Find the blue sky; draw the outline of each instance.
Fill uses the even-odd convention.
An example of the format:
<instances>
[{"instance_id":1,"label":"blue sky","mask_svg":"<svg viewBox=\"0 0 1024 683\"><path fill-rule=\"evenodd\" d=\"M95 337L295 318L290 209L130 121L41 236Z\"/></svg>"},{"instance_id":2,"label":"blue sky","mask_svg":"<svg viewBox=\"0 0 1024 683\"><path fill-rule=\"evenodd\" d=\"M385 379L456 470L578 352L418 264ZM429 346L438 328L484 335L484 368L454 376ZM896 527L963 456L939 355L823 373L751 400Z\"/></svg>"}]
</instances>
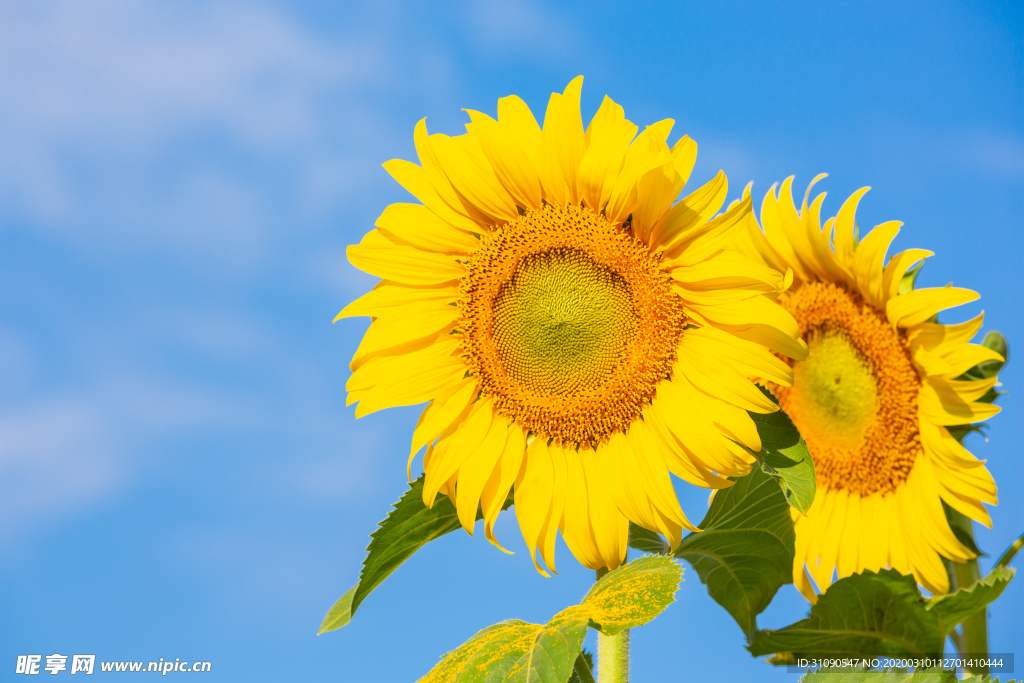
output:
<instances>
[{"instance_id":1,"label":"blue sky","mask_svg":"<svg viewBox=\"0 0 1024 683\"><path fill-rule=\"evenodd\" d=\"M65 1L0 4L0 614L0 679L20 653L95 653L100 660L200 659L213 661L214 680L414 680L478 629L508 617L540 622L583 596L593 579L561 545L557 579L535 573L511 513L497 527L517 554L509 557L460 531L430 545L380 587L345 630L314 638L323 613L356 579L368 534L405 488L404 454L418 410L394 409L358 420L344 404L348 362L367 321L330 322L339 309L373 283L343 257L386 205L409 197L379 166L391 157L413 159L412 126L425 115L433 132L459 133L468 107L494 113L497 98L516 92L540 112L549 94L582 72L584 116L589 117L607 92L641 125L669 117L699 144L695 183L725 169L734 198L751 179L757 197L790 174L800 188L824 170L828 215L857 187L872 185L857 218L865 228L893 218L906 223L894 246L933 249L920 283L975 288L983 300L944 315L946 323L986 310L986 328L1004 331L1014 352L1024 353L1021 262L1024 255L1024 19L1019 2L708 3L378 2L371 6L319 3ZM685 671L722 680L796 680L746 655L740 631L689 570L676 601L661 618L633 633L634 680L677 680ZM980 546L995 556L1023 529L1024 366L1018 354L1002 377L1009 394L985 441L969 440L1001 485L994 529L979 531ZM991 610L991 649L1024 653L1024 584L1018 579ZM787 585L760 621L780 627L803 616L807 604ZM706 491L679 488L685 511L696 520L706 510Z\"/></svg>"}]
</instances>

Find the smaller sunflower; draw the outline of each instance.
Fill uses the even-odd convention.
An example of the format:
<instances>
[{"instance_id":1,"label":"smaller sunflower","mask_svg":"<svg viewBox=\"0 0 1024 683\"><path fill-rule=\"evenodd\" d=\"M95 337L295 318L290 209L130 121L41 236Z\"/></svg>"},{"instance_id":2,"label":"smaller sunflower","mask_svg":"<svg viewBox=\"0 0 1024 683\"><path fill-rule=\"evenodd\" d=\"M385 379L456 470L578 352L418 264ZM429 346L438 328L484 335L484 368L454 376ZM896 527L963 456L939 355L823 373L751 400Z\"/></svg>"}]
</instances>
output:
<instances>
[{"instance_id":1,"label":"smaller sunflower","mask_svg":"<svg viewBox=\"0 0 1024 683\"><path fill-rule=\"evenodd\" d=\"M807 442L815 463L818 481L817 495L806 518L794 513L796 536L794 583L810 601L817 600L810 578L824 591L832 582L834 570L840 579L857 572L891 567L912 575L933 594L948 592L948 578L941 557L962 563L975 555L955 538L945 516L942 503L989 527L992 523L983 503L996 505L996 485L986 467L950 434L948 427L991 418L1000 408L980 400L998 381L965 379L962 374L983 360L1004 360L994 350L968 343L982 325L983 315L955 326L937 323L938 312L978 299L976 292L953 287L914 289L907 272L932 252L913 248L884 260L901 222L882 223L858 241L855 220L856 206L869 188L858 190L822 228L819 217L824 193L808 204L810 190L823 174L809 185L800 212L794 205L789 177L776 195L774 186L764 199L761 214L762 230L752 225L733 246L776 270L794 272L793 286L776 301L795 317L810 351L806 359L792 362L795 379L792 387L770 385Z\"/></svg>"}]
</instances>

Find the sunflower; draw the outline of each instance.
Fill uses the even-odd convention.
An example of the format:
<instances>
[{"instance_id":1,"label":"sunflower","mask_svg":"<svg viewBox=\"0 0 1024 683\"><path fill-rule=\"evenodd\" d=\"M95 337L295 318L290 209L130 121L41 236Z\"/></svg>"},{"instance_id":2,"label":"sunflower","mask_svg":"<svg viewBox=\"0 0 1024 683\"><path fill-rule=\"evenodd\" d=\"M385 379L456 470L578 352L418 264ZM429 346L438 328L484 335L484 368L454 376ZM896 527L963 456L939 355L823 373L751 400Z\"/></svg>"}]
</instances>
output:
<instances>
[{"instance_id":1,"label":"sunflower","mask_svg":"<svg viewBox=\"0 0 1024 683\"><path fill-rule=\"evenodd\" d=\"M677 501L670 473L699 486L719 489L732 484L726 477L747 472L752 459L742 447L761 448L749 411L775 411L750 379L754 376L789 386L793 370L771 351L800 359L807 353L792 316L772 302L787 285L781 274L724 246L754 219L749 191L718 217L728 189L724 172L675 204L696 160L696 144L685 135L671 147L666 143L673 121L665 120L639 130L607 96L585 130L580 111L581 76L550 98L542 128L524 102L515 95L498 100L497 119L468 109L467 135L429 135L424 120L415 125L414 140L421 165L395 159L383 167L422 203L390 204L364 239L347 251L351 264L383 280L338 315L373 317L351 363L348 404L358 401L356 417L387 407L428 402L413 433L409 463L425 445L423 501L430 507L439 492L453 500L463 527L472 535L479 507L487 538L501 549L492 529L512 486L519 525L538 570L537 550L553 572L556 529L583 565L616 568L625 558L629 519L678 543L683 529L694 530Z\"/></svg>"},{"instance_id":2,"label":"sunflower","mask_svg":"<svg viewBox=\"0 0 1024 683\"><path fill-rule=\"evenodd\" d=\"M982 315L956 326L937 323L937 312L978 299L976 292L953 287L912 289L916 268L931 252L913 248L893 256L884 267L885 255L901 223L882 223L858 241L854 211L868 187L855 192L822 228L819 217L824 193L808 205L811 189L824 174L811 181L799 213L794 204L789 177L776 195L774 185L762 202L761 228L751 224L734 246L762 264L795 273L792 287L776 300L797 320L810 355L793 364L796 378L792 387L770 386L804 437L815 462L818 492L806 518L794 513L796 533L795 584L811 602L816 599L810 578L824 591L831 583L835 569L839 579L861 571L888 567L912 574L920 584L935 594L948 592L948 580L941 556L960 563L975 557L952 533L942 503L989 527L992 523L983 503L996 504L996 486L985 466L952 436L947 428L995 416L999 408L977 400L992 388L997 379L969 380L960 376L981 361L1003 358L988 348L968 343L982 326Z\"/></svg>"}]
</instances>

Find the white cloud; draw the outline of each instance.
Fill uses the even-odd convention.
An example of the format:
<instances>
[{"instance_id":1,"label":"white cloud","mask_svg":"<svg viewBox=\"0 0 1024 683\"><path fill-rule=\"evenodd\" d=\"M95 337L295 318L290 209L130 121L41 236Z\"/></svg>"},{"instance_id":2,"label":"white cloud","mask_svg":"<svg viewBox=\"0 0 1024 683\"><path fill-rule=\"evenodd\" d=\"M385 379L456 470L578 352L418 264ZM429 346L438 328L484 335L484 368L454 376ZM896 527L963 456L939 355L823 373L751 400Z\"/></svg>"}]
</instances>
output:
<instances>
[{"instance_id":1,"label":"white cloud","mask_svg":"<svg viewBox=\"0 0 1024 683\"><path fill-rule=\"evenodd\" d=\"M492 53L496 50L545 56L561 55L569 53L575 45L575 34L570 25L550 10L530 0L478 0L467 3L466 14L469 20L470 35L485 54Z\"/></svg>"},{"instance_id":2,"label":"white cloud","mask_svg":"<svg viewBox=\"0 0 1024 683\"><path fill-rule=\"evenodd\" d=\"M45 135L76 137L89 132L113 133L136 147L165 142L168 129L202 126L223 126L223 131L261 145L291 143L315 126L314 100L320 88L352 86L373 75L378 51L370 42L328 43L316 40L278 12L258 4L225 2L187 7L115 0L83 3L67 1L4 4L0 18L0 67L0 89L18 96L4 108L15 123L31 124Z\"/></svg>"},{"instance_id":3,"label":"white cloud","mask_svg":"<svg viewBox=\"0 0 1024 683\"><path fill-rule=\"evenodd\" d=\"M976 131L957 137L956 144L960 151L963 161L970 167L990 175L1018 179L1024 176L1024 138L1002 131L991 130L987 131Z\"/></svg>"},{"instance_id":4,"label":"white cloud","mask_svg":"<svg viewBox=\"0 0 1024 683\"><path fill-rule=\"evenodd\" d=\"M115 437L101 416L85 402L61 401L0 416L0 539L13 531L24 530L28 521L49 517L93 501L115 488L119 476L114 461Z\"/></svg>"},{"instance_id":5,"label":"white cloud","mask_svg":"<svg viewBox=\"0 0 1024 683\"><path fill-rule=\"evenodd\" d=\"M41 523L90 506L120 490L146 463L140 456L156 439L172 430L238 419L243 413L236 400L164 382L160 382L124 375L109 378L104 385L78 395L60 394L0 413L0 542L10 542Z\"/></svg>"},{"instance_id":6,"label":"white cloud","mask_svg":"<svg viewBox=\"0 0 1024 683\"><path fill-rule=\"evenodd\" d=\"M185 6L110 0L86 3L61 0L35 3L3 3L0 10L0 215L14 216L89 250L165 249L182 258L210 256L247 264L268 248L267 222L272 210L265 176L291 168L295 184L333 182L358 180L358 176L340 177L336 158L347 150L324 149L324 142L357 149L381 129L379 123L363 129L338 120L374 121L356 93L378 80L388 58L379 41L368 35L325 40L270 6L226 1Z\"/></svg>"}]
</instances>

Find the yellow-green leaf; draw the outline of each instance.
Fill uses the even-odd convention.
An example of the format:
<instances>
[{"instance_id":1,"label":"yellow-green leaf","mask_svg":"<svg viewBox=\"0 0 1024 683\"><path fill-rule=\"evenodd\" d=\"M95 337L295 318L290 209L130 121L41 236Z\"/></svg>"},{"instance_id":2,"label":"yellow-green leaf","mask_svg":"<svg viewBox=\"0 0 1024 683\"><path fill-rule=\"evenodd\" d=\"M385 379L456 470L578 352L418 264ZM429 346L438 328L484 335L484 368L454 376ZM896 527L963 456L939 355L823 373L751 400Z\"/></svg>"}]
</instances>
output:
<instances>
[{"instance_id":1,"label":"yellow-green leaf","mask_svg":"<svg viewBox=\"0 0 1024 683\"><path fill-rule=\"evenodd\" d=\"M682 578L682 567L670 558L651 556L637 559L607 574L595 584L581 605L588 608L592 626L609 635L615 635L623 630L644 624L653 619L673 602L675 593Z\"/></svg>"},{"instance_id":2,"label":"yellow-green leaf","mask_svg":"<svg viewBox=\"0 0 1024 683\"><path fill-rule=\"evenodd\" d=\"M419 683L565 683L572 674L575 661L580 654L587 627L587 614L582 606L574 606L560 612L545 626L515 620L503 622L480 631L463 645L447 654Z\"/></svg>"}]
</instances>

